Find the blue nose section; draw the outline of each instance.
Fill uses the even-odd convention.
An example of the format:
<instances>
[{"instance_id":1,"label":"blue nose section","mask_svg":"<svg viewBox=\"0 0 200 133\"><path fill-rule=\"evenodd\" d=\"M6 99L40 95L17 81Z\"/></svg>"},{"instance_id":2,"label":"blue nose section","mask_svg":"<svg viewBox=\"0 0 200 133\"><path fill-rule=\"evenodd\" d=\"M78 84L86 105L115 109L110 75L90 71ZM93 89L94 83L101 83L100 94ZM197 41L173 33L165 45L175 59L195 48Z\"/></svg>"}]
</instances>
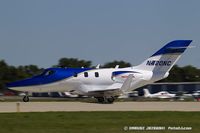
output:
<instances>
[{"instance_id":1,"label":"blue nose section","mask_svg":"<svg viewBox=\"0 0 200 133\"><path fill-rule=\"evenodd\" d=\"M66 68L68 69L60 68L51 68L47 69L41 74L28 79L18 81L9 83L7 85L8 88L15 87L23 87L28 86L41 85L46 84L53 83L57 81L63 80L74 76L74 74L78 74L82 72L90 70L89 68L80 69Z\"/></svg>"},{"instance_id":2,"label":"blue nose section","mask_svg":"<svg viewBox=\"0 0 200 133\"><path fill-rule=\"evenodd\" d=\"M15 87L29 86L42 84L43 82L44 81L40 78L29 78L31 79L27 79L14 82L8 83L7 86L8 88Z\"/></svg>"},{"instance_id":3,"label":"blue nose section","mask_svg":"<svg viewBox=\"0 0 200 133\"><path fill-rule=\"evenodd\" d=\"M8 88L11 87L23 87L28 86L41 85L55 82L66 78L70 77L69 73L67 73L64 69L54 68L49 68L51 69L46 69L43 73L37 76L35 76L31 78L18 81L6 84Z\"/></svg>"}]
</instances>

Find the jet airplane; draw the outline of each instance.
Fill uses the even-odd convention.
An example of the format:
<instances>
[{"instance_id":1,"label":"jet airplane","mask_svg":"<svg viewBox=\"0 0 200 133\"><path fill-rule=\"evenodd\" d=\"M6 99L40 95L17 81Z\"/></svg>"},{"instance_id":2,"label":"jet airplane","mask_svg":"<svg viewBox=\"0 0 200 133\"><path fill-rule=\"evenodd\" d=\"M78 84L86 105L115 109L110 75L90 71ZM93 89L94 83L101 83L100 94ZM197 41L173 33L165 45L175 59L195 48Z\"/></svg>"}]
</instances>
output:
<instances>
[{"instance_id":1,"label":"jet airplane","mask_svg":"<svg viewBox=\"0 0 200 133\"><path fill-rule=\"evenodd\" d=\"M144 91L144 97L147 98L152 98L165 99L171 99L176 97L176 94L173 94L166 91L162 91L152 94L150 93L148 89L143 89Z\"/></svg>"},{"instance_id":2,"label":"jet airplane","mask_svg":"<svg viewBox=\"0 0 200 133\"><path fill-rule=\"evenodd\" d=\"M39 75L26 79L10 83L7 84L7 87L12 90L24 92L26 93L31 92L67 92L79 95L84 95L96 98L98 102L103 103L112 103L119 96L124 93L132 91L138 88L162 79L166 78L169 74L169 72L175 63L176 63L183 53L188 47L193 40L176 40L171 42L170 42L163 47L152 55L139 65L125 68L120 68L117 66L114 68L99 68L99 66L96 68L51 68L45 69L43 73ZM24 102L28 102L30 98L26 95L23 99Z\"/></svg>"}]
</instances>

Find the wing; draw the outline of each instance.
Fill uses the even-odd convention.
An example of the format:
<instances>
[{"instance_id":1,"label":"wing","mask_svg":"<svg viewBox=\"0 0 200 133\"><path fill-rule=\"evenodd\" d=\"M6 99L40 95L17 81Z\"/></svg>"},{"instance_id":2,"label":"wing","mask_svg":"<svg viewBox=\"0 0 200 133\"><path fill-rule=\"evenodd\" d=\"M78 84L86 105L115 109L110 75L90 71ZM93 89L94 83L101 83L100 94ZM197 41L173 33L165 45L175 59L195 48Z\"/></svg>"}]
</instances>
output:
<instances>
[{"instance_id":1,"label":"wing","mask_svg":"<svg viewBox=\"0 0 200 133\"><path fill-rule=\"evenodd\" d=\"M111 89L109 90L103 90L93 91L89 91L88 94L89 96L100 97L105 97L118 96L123 93L122 92L120 89Z\"/></svg>"},{"instance_id":2,"label":"wing","mask_svg":"<svg viewBox=\"0 0 200 133\"><path fill-rule=\"evenodd\" d=\"M130 74L126 80L125 80L123 84L121 83L115 83L103 90L93 91L89 91L88 94L89 95L97 97L106 97L104 96L108 97L113 96L118 96L126 91L131 88L131 84L133 76L133 74Z\"/></svg>"}]
</instances>

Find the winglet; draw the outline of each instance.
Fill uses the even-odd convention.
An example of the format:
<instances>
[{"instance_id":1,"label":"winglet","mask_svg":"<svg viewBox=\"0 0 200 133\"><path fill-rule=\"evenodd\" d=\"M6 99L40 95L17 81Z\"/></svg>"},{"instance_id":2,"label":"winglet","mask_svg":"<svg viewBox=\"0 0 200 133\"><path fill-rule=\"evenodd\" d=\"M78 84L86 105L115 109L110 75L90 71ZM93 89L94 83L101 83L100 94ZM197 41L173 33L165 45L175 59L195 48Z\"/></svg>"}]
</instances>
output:
<instances>
[{"instance_id":1,"label":"winglet","mask_svg":"<svg viewBox=\"0 0 200 133\"><path fill-rule=\"evenodd\" d=\"M128 90L131 86L132 78L133 78L133 74L130 74L124 82L121 88L122 91L124 92Z\"/></svg>"}]
</instances>

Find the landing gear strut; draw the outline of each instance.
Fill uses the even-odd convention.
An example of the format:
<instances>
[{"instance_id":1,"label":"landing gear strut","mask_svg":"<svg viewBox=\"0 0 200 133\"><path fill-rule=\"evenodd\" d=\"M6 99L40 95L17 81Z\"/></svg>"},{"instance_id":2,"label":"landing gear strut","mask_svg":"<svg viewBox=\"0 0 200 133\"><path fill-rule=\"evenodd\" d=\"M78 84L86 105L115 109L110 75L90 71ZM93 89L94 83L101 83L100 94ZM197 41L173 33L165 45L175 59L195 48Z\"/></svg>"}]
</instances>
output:
<instances>
[{"instance_id":1,"label":"landing gear strut","mask_svg":"<svg viewBox=\"0 0 200 133\"><path fill-rule=\"evenodd\" d=\"M24 102L29 102L29 97L28 96L24 96L23 99Z\"/></svg>"}]
</instances>

